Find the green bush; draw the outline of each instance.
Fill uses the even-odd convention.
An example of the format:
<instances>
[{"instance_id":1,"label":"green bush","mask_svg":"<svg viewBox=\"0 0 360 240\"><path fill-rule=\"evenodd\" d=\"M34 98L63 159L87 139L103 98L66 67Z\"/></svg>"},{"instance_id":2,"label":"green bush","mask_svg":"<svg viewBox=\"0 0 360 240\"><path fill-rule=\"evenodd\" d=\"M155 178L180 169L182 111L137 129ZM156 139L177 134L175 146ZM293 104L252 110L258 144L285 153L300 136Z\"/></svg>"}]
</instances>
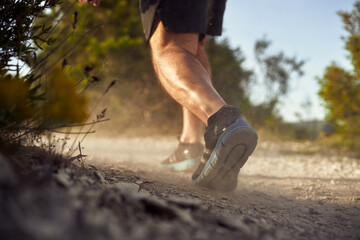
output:
<instances>
[{"instance_id":1,"label":"green bush","mask_svg":"<svg viewBox=\"0 0 360 240\"><path fill-rule=\"evenodd\" d=\"M61 67L60 63L48 61L62 45L64 41L55 42L62 37L54 31L62 18L57 17L50 21L40 21L44 16L45 10L55 11L60 1L56 0L4 0L0 6L0 54L0 142L19 141L26 138L30 135L38 135L55 127L73 123L83 123L88 116L87 109L87 100L78 94L78 90L74 81L69 78L64 68L66 64Z\"/></svg>"}]
</instances>

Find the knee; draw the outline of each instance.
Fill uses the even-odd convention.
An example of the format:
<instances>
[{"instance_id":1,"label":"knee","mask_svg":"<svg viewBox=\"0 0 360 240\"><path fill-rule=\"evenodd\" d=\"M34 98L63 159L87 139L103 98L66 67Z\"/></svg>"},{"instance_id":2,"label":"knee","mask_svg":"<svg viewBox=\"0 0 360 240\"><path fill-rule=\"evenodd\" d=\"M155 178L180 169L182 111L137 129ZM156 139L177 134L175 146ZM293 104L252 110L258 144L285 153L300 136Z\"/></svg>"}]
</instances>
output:
<instances>
[{"instance_id":1,"label":"knee","mask_svg":"<svg viewBox=\"0 0 360 240\"><path fill-rule=\"evenodd\" d=\"M164 54L181 53L191 54L195 56L196 56L198 51L198 47L197 43L192 43L185 41L178 40L174 39L174 40L164 42L160 41L160 42L155 41L151 43L150 44L151 51L153 56L155 57L159 56L160 57L164 55Z\"/></svg>"},{"instance_id":2,"label":"knee","mask_svg":"<svg viewBox=\"0 0 360 240\"><path fill-rule=\"evenodd\" d=\"M154 57L161 55L170 51L185 51L189 52L195 56L198 51L199 46L198 37L198 33L179 33L173 32L166 30L161 21L153 33L149 40L151 51Z\"/></svg>"}]
</instances>

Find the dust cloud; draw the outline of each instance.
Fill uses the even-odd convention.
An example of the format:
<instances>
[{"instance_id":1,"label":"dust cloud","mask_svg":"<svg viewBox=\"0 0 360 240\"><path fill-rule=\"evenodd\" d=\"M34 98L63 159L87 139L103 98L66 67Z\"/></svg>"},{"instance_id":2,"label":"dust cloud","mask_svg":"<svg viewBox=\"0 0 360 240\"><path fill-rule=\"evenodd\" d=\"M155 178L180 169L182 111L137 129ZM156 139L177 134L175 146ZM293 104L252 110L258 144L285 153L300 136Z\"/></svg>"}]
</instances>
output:
<instances>
[{"instance_id":1,"label":"dust cloud","mask_svg":"<svg viewBox=\"0 0 360 240\"><path fill-rule=\"evenodd\" d=\"M178 143L176 137L168 136L146 137L129 137L120 136L116 137L98 137L100 138L93 137L85 139L82 145L84 147L83 152L84 154L88 155L87 163L98 164L122 168L126 168L135 171L156 171L160 170L160 164L165 158L169 156L176 147Z\"/></svg>"}]
</instances>

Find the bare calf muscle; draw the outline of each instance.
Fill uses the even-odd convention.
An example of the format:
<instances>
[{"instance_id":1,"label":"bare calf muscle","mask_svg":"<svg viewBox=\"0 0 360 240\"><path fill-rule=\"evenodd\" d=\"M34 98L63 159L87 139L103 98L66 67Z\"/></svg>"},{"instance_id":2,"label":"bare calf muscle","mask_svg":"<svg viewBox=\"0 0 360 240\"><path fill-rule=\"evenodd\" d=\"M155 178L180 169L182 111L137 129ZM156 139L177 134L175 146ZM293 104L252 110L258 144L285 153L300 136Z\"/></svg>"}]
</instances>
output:
<instances>
[{"instance_id":1,"label":"bare calf muscle","mask_svg":"<svg viewBox=\"0 0 360 240\"><path fill-rule=\"evenodd\" d=\"M209 117L226 104L225 102L211 85L211 81L210 68L208 62L200 60L196 55L201 52L203 59L207 59L206 55L200 49L200 45L198 39L198 34L188 34L174 33L166 30L163 24L160 21L154 32L150 39L150 45L152 53L154 67L160 82L167 92L178 102L194 114L206 124Z\"/></svg>"}]
</instances>

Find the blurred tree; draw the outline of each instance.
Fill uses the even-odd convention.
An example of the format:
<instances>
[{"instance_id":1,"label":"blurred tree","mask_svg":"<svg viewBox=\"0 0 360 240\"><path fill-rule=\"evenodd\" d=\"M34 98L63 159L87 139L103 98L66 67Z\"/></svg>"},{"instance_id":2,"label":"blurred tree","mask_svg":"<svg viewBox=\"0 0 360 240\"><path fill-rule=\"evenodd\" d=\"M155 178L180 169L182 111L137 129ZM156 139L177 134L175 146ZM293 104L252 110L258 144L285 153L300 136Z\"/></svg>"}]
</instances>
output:
<instances>
[{"instance_id":1,"label":"blurred tree","mask_svg":"<svg viewBox=\"0 0 360 240\"><path fill-rule=\"evenodd\" d=\"M294 74L301 76L304 74L302 69L305 62L302 60L298 60L294 57L288 57L282 52L275 54L267 54L269 46L271 45L271 41L264 39L260 39L255 44L255 56L258 63L264 76L264 83L266 87L266 96L265 104L268 108L271 113L278 103L280 98L288 93L290 81Z\"/></svg>"},{"instance_id":2,"label":"blurred tree","mask_svg":"<svg viewBox=\"0 0 360 240\"><path fill-rule=\"evenodd\" d=\"M319 79L320 88L319 95L325 101L325 105L328 111L327 117L335 126L335 131L344 137L343 141L352 147L360 146L360 1L357 1L354 5L352 12L338 12L344 24L345 29L349 35L343 38L345 42L345 49L349 51L352 62L353 71L351 72L345 70L334 63L327 67L323 77Z\"/></svg>"},{"instance_id":3,"label":"blurred tree","mask_svg":"<svg viewBox=\"0 0 360 240\"><path fill-rule=\"evenodd\" d=\"M298 60L294 57L288 57L282 52L275 54L268 54L270 44L272 42L264 38L255 42L255 56L261 72L263 76L263 80L266 90L266 94L264 102L253 107L249 113L249 117L256 120L255 123L259 126L264 126L276 134L283 134L283 129L290 129L285 126L282 118L276 108L282 96L286 95L289 90L289 85L294 75L303 76L303 66L305 62L302 60Z\"/></svg>"}]
</instances>

